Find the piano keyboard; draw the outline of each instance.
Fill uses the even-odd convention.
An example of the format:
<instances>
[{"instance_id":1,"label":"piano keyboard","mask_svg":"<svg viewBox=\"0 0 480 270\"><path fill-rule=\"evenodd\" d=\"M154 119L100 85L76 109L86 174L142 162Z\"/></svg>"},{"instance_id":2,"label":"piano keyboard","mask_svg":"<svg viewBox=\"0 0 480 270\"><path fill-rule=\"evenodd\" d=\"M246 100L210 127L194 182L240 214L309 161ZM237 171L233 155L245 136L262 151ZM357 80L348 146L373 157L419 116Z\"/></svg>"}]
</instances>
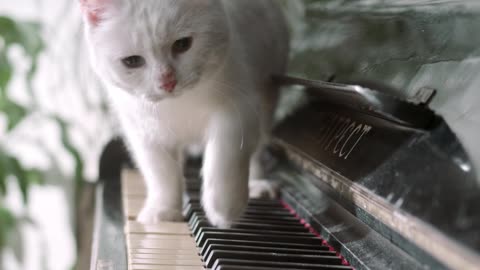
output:
<instances>
[{"instance_id":1,"label":"piano keyboard","mask_svg":"<svg viewBox=\"0 0 480 270\"><path fill-rule=\"evenodd\" d=\"M142 225L135 221L145 199L145 188L139 174L132 170L124 170L122 174L122 197L125 220L125 235L127 242L128 266L130 270L193 270L202 269L225 270L320 269L338 270L343 269L353 269L324 240L318 237L312 229L301 223L294 213L279 201L260 199L250 201L245 213L230 229L220 229L210 226L201 207L198 196L200 188L200 182L195 177L187 181L187 193L184 211L187 222L183 223L164 222L156 225Z\"/></svg>"}]
</instances>

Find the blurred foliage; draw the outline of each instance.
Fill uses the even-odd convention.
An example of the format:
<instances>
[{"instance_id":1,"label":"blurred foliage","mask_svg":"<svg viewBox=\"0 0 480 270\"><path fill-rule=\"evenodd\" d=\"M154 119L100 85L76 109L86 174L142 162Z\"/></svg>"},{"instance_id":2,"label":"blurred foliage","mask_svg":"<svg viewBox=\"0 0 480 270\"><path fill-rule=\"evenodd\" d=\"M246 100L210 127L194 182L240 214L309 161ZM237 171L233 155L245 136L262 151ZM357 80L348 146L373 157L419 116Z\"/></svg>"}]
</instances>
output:
<instances>
[{"instance_id":1,"label":"blurred foliage","mask_svg":"<svg viewBox=\"0 0 480 270\"><path fill-rule=\"evenodd\" d=\"M8 97L8 87L14 73L14 66L8 56L9 50L15 46L19 46L30 61L30 66L25 78L29 93L33 96L31 89L31 82L36 69L38 56L43 49L43 42L39 35L40 27L38 24L27 22L19 22L15 21L10 18L0 16L0 115L6 119L7 125L7 135L15 129L33 110L33 106L27 107L17 103ZM29 187L33 184L38 184L42 182L42 175L40 171L35 169L25 168L17 158L7 153L0 142L0 204L9 192L7 183L12 180L17 184L22 195L23 202L26 204L28 200L28 193ZM9 238L16 229L19 221L8 209L0 205L0 252L9 242Z\"/></svg>"},{"instance_id":2,"label":"blurred foliage","mask_svg":"<svg viewBox=\"0 0 480 270\"><path fill-rule=\"evenodd\" d=\"M21 22L5 16L0 16L0 118L6 118L6 131L0 130L0 134L13 137L13 131L26 119L34 113L40 113L43 117L47 118L57 125L59 129L61 142L65 151L69 154L75 164L75 169L73 173L75 196L73 203L76 212L80 195L85 179L83 174L84 164L81 154L73 143L70 137L70 123L58 115L42 113L36 101L35 90L32 85L32 81L36 72L39 56L46 49L40 33L41 28L39 24L31 22ZM1 203L9 192L8 184L12 182L18 185L24 204L27 205L29 188L31 185L44 183L44 176L42 171L24 167L18 158L5 151L5 147L0 140L0 257L3 249L8 246L12 248L18 260L22 262L22 248L19 239L23 239L18 225L32 222L28 217L17 217ZM23 79L30 97L30 101L28 105L18 103L9 96L9 85L13 76L17 76L14 69L16 65L9 58L9 51L13 48L20 48L29 62L29 68ZM76 226L75 220L72 226ZM74 213L76 218L78 213Z\"/></svg>"}]
</instances>

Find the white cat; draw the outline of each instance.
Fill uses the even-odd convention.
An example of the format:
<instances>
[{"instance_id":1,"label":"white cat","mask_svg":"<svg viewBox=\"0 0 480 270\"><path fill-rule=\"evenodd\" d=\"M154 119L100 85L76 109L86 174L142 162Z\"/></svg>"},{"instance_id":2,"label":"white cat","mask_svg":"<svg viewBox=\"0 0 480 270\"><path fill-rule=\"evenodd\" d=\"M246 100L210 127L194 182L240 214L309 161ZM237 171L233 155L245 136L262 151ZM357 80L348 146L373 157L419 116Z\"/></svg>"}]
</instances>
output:
<instances>
[{"instance_id":1,"label":"white cat","mask_svg":"<svg viewBox=\"0 0 480 270\"><path fill-rule=\"evenodd\" d=\"M248 179L258 179L263 176L258 162L260 149L267 139L270 129L278 91L271 82L271 75L284 73L287 61L289 37L284 19L275 0L80 0L85 22L85 29L92 67L106 86L114 109L118 115L126 141L145 179L148 192L144 207L137 219L143 223L156 223L162 221L174 221L182 219L182 195L184 181L181 168L183 149L192 144L203 145L204 151L202 201L207 217L214 226L227 227L242 214L248 199Z\"/></svg>"}]
</instances>

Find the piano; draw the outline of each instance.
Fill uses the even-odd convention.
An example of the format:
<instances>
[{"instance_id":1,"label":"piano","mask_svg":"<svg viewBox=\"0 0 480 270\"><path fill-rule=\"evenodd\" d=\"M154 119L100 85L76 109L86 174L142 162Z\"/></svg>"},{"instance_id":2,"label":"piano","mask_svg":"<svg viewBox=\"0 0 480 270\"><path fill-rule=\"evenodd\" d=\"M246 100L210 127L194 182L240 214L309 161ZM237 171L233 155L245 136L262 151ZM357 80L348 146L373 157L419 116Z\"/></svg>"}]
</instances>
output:
<instances>
[{"instance_id":1,"label":"piano","mask_svg":"<svg viewBox=\"0 0 480 270\"><path fill-rule=\"evenodd\" d=\"M141 226L133 221L145 192L139 174L132 167L122 142L116 139L106 146L100 162L100 181L96 196L95 228L91 262L91 270L216 269L228 270L319 269L480 269L480 173L474 164L480 164L478 153L478 129L467 113L477 111L468 109L478 107L479 49L480 6L478 0L350 1L333 0L317 1L290 1L281 1L286 7L292 31L292 58L288 72L296 77L279 76L274 79L283 85L295 85L285 89L287 96L301 100L295 107L290 100L284 101L269 149L265 153L265 165L269 170L269 177L280 185L280 197L276 200L252 200L244 215L231 230L220 230L210 227L198 202L200 178L198 172L201 160L189 160L185 172L188 187L185 196L185 222L176 224L167 223L156 226ZM310 81L299 78L319 79Z\"/></svg>"},{"instance_id":2,"label":"piano","mask_svg":"<svg viewBox=\"0 0 480 270\"><path fill-rule=\"evenodd\" d=\"M121 140L114 140L105 149L100 162L101 186L97 192L96 222L91 270L120 270L211 269L215 270L332 269L480 269L480 212L476 211L480 203L480 188L475 169L459 140L442 118L427 106L436 92L426 87L409 99L402 99L380 89L373 90L362 86L309 80L282 76L274 79L284 85L298 85L307 97L306 101L291 112L276 126L270 147L265 153L265 165L268 169L270 178L281 187L280 198L275 200L261 199L251 200L243 216L229 229L220 229L210 226L199 203L200 183L199 171L201 160L189 160L185 170L187 189L185 193L185 223L164 223L154 226L144 226L134 221L146 195L140 174L132 166Z\"/></svg>"}]
</instances>

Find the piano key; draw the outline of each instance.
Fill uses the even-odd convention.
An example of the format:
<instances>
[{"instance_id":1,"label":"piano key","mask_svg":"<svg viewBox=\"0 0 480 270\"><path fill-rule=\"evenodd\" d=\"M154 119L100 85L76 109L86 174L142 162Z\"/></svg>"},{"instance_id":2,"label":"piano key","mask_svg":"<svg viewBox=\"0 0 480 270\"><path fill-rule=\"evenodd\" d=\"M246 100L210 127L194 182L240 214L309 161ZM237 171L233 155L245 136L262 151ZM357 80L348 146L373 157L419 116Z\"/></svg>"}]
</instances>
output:
<instances>
[{"instance_id":1,"label":"piano key","mask_svg":"<svg viewBox=\"0 0 480 270\"><path fill-rule=\"evenodd\" d=\"M192 259L188 260L171 258L169 259L158 258L152 259L145 259L131 258L129 262L133 265L137 264L146 265L165 265L186 266L203 266L203 262L201 261L197 258L192 260Z\"/></svg>"},{"instance_id":2,"label":"piano key","mask_svg":"<svg viewBox=\"0 0 480 270\"><path fill-rule=\"evenodd\" d=\"M260 238L252 241L231 239L218 239L212 238L206 240L205 245L201 248L200 253L201 256L205 256L206 253L210 250L212 245L225 245L230 246L241 245L258 247L275 248L287 248L292 249L311 250L328 251L329 247L323 245L307 244L303 244L280 242L274 242L264 241Z\"/></svg>"},{"instance_id":3,"label":"piano key","mask_svg":"<svg viewBox=\"0 0 480 270\"><path fill-rule=\"evenodd\" d=\"M129 239L156 239L169 240L173 239L180 240L187 240L191 241L191 237L190 235L176 234L147 234L139 233L141 234L135 233L129 233L128 236Z\"/></svg>"},{"instance_id":4,"label":"piano key","mask_svg":"<svg viewBox=\"0 0 480 270\"><path fill-rule=\"evenodd\" d=\"M211 269L216 270L222 269L221 266L223 265L242 266L246 266L255 267L251 269L256 269L262 267L267 267L275 269L298 269L307 270L305 269L312 270L352 270L352 268L348 266L338 265L316 264L297 263L283 262L268 262L249 260L225 259L218 259L215 263Z\"/></svg>"},{"instance_id":5,"label":"piano key","mask_svg":"<svg viewBox=\"0 0 480 270\"><path fill-rule=\"evenodd\" d=\"M283 236L281 235L267 235L252 233L236 233L214 232L203 232L198 239L197 245L202 248L206 240L210 238L224 239L241 240L246 240L255 241L261 239L261 241L280 242L292 243L305 244L322 245L322 240L314 236L308 237Z\"/></svg>"},{"instance_id":6,"label":"piano key","mask_svg":"<svg viewBox=\"0 0 480 270\"><path fill-rule=\"evenodd\" d=\"M194 255L198 255L197 249L165 249L145 248L132 248L128 250L130 255L131 254L149 254L156 255L154 254L161 255L189 255L193 256Z\"/></svg>"},{"instance_id":7,"label":"piano key","mask_svg":"<svg viewBox=\"0 0 480 270\"><path fill-rule=\"evenodd\" d=\"M211 268L217 260L221 258L224 259L252 260L256 261L269 262L287 262L292 263L315 264L342 265L342 261L338 256L314 255L288 254L280 253L260 252L240 251L218 250L213 250L208 258L205 259L205 264L207 268Z\"/></svg>"},{"instance_id":8,"label":"piano key","mask_svg":"<svg viewBox=\"0 0 480 270\"><path fill-rule=\"evenodd\" d=\"M248 204L248 205L252 207L265 206L279 207L284 208L284 207L280 202L276 200L266 199L249 199ZM199 194L189 194L186 203L200 205L201 200Z\"/></svg>"},{"instance_id":9,"label":"piano key","mask_svg":"<svg viewBox=\"0 0 480 270\"><path fill-rule=\"evenodd\" d=\"M256 267L248 266L243 266L225 265L221 265L215 269L220 270L302 270L304 269L292 268L287 268L269 267L262 267L254 266Z\"/></svg>"},{"instance_id":10,"label":"piano key","mask_svg":"<svg viewBox=\"0 0 480 270\"><path fill-rule=\"evenodd\" d=\"M300 224L298 219L294 217L290 217L286 216L278 218L266 217L243 215L236 221L240 222L259 223L263 224L282 225L298 225ZM190 227L194 221L200 219L207 220L206 216L202 214L200 214L194 213L188 223Z\"/></svg>"},{"instance_id":11,"label":"piano key","mask_svg":"<svg viewBox=\"0 0 480 270\"><path fill-rule=\"evenodd\" d=\"M167 260L171 259L188 260L194 260L198 261L198 254L148 254L140 253L142 254L135 253L131 253L129 258L136 259L152 259Z\"/></svg>"},{"instance_id":12,"label":"piano key","mask_svg":"<svg viewBox=\"0 0 480 270\"><path fill-rule=\"evenodd\" d=\"M236 233L241 234L261 234L267 236L280 236L299 237L297 238L304 237L312 237L311 233L301 233L284 231L264 230L258 230L236 229L219 229L215 227L202 227L204 228L200 228L200 229L195 237L195 241L197 241L198 242L201 237L204 233L227 233L232 234Z\"/></svg>"},{"instance_id":13,"label":"piano key","mask_svg":"<svg viewBox=\"0 0 480 270\"><path fill-rule=\"evenodd\" d=\"M157 225L142 225L132 220L126 221L125 229L127 237L129 269L143 270L186 269L203 269L205 263L213 269L228 269L234 267L240 267L259 270L268 269L326 269L326 263L335 264L341 264L343 260L327 247L323 245L323 240L314 236L295 216L278 201L261 199L257 200L250 200L244 213L239 220L233 223L231 229L219 229L210 225L201 206L198 194L202 183L196 179L187 179L186 183L189 192L185 199L184 215L188 218L188 223L163 222ZM127 219L133 219L137 216L144 204L144 184L139 186L133 173L124 185L132 190L123 193L123 202ZM350 268L327 268L331 269L352 269ZM233 262L241 262L241 264L230 264ZM205 262L202 261L200 256L204 256Z\"/></svg>"},{"instance_id":14,"label":"piano key","mask_svg":"<svg viewBox=\"0 0 480 270\"><path fill-rule=\"evenodd\" d=\"M304 270L306 269L294 268L290 268L292 267L286 268L278 266L272 267L268 267L248 266L244 266L226 265L221 265L217 267L216 266L215 270ZM325 266L323 269L327 270L331 270L340 269L338 268L334 267L329 268L331 267L325 268ZM342 269L344 268L340 268L341 270Z\"/></svg>"},{"instance_id":15,"label":"piano key","mask_svg":"<svg viewBox=\"0 0 480 270\"><path fill-rule=\"evenodd\" d=\"M157 225L144 225L135 221L128 221L126 227L127 231L131 233L138 233L161 234L165 234L186 235L190 235L190 231L186 223L168 222L163 222Z\"/></svg>"},{"instance_id":16,"label":"piano key","mask_svg":"<svg viewBox=\"0 0 480 270\"><path fill-rule=\"evenodd\" d=\"M164 241L154 242L127 242L129 248L134 249L165 249L169 250L176 249L195 249L196 247L194 244L185 242L180 242L173 240L162 240Z\"/></svg>"},{"instance_id":17,"label":"piano key","mask_svg":"<svg viewBox=\"0 0 480 270\"><path fill-rule=\"evenodd\" d=\"M128 246L132 249L134 248L143 249L170 249L169 244L172 248L174 247L177 249L195 249L196 245L192 239L186 240L177 240L173 239L169 240L136 240L128 239L128 236L127 238L127 242Z\"/></svg>"},{"instance_id":18,"label":"piano key","mask_svg":"<svg viewBox=\"0 0 480 270\"><path fill-rule=\"evenodd\" d=\"M292 215L289 210L285 209L286 208L272 207L252 207L248 206L243 215L268 217L273 216L273 217L284 216L292 217ZM190 219L193 214L194 213L203 214L203 208L200 206L194 206L190 204L184 209L184 214L187 220Z\"/></svg>"},{"instance_id":19,"label":"piano key","mask_svg":"<svg viewBox=\"0 0 480 270\"><path fill-rule=\"evenodd\" d=\"M257 214L278 215L287 215L292 216L291 212L280 204L272 205L274 206L268 205L264 205L256 206L249 203L246 208L245 211L247 213ZM189 207L191 211L202 212L203 212L203 207L199 204L189 204L188 209Z\"/></svg>"},{"instance_id":20,"label":"piano key","mask_svg":"<svg viewBox=\"0 0 480 270\"><path fill-rule=\"evenodd\" d=\"M267 226L265 227L278 225L285 226L301 226L305 227L295 218L285 217L279 218L281 219L256 217L242 216L236 221L239 222L244 222L248 223L261 224ZM196 222L200 221L204 221L208 222L207 218L204 214L200 214L194 213L190 219L188 221L188 225L192 228L195 223Z\"/></svg>"},{"instance_id":21,"label":"piano key","mask_svg":"<svg viewBox=\"0 0 480 270\"><path fill-rule=\"evenodd\" d=\"M284 207L281 203L275 200L261 201L255 201L251 199L247 202L247 207L253 209L262 209L281 210L285 210L290 211ZM195 200L189 199L188 204L192 206L193 207L197 208L201 207L201 203L200 202Z\"/></svg>"},{"instance_id":22,"label":"piano key","mask_svg":"<svg viewBox=\"0 0 480 270\"><path fill-rule=\"evenodd\" d=\"M275 247L263 247L248 245L229 245L213 244L208 247L205 254L201 257L208 258L213 250L217 250L240 251L248 251L252 252L256 251L260 252L279 253L293 254L308 255L319 255L336 256L336 253L334 251L322 250L293 249L289 248Z\"/></svg>"},{"instance_id":23,"label":"piano key","mask_svg":"<svg viewBox=\"0 0 480 270\"><path fill-rule=\"evenodd\" d=\"M148 265L136 264L132 264L130 265L129 266L129 270L206 270L201 266L185 266L165 265Z\"/></svg>"},{"instance_id":24,"label":"piano key","mask_svg":"<svg viewBox=\"0 0 480 270\"><path fill-rule=\"evenodd\" d=\"M306 233L310 231L301 224L289 225L271 225L271 224L267 226L264 224L244 222L234 222L231 228L234 229L260 230L267 228L276 231L300 232ZM192 234L195 236L202 227L213 227L207 222L209 221L201 220L200 221L194 222L191 227Z\"/></svg>"}]
</instances>

